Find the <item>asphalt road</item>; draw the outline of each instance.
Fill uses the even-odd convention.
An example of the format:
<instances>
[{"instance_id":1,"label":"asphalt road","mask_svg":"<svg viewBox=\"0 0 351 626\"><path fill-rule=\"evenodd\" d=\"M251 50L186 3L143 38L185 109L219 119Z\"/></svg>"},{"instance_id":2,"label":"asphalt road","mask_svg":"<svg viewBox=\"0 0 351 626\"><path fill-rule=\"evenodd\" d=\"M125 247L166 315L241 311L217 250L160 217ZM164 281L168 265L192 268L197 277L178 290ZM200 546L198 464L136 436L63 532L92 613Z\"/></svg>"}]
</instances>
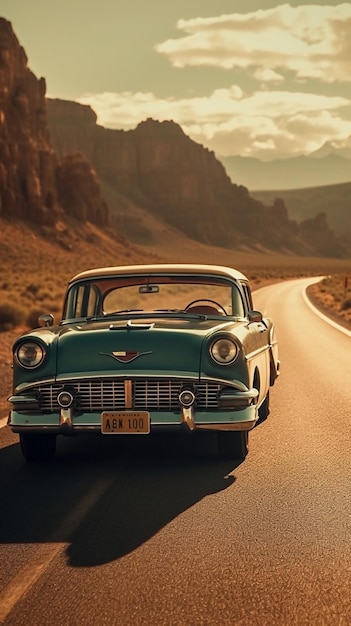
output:
<instances>
[{"instance_id":1,"label":"asphalt road","mask_svg":"<svg viewBox=\"0 0 351 626\"><path fill-rule=\"evenodd\" d=\"M131 438L127 439L85 437L60 441L56 461L48 467L27 466L21 457L16 437L5 428L0 429L0 544L0 624L13 625L155 626L318 625L342 626L351 624L351 495L350 431L351 411L350 358L351 336L329 325L308 307L302 296L305 279L267 287L255 293L255 306L269 313L276 322L282 365L280 378L271 392L271 416L250 433L250 453L239 467L215 458L211 440Z\"/></svg>"}]
</instances>

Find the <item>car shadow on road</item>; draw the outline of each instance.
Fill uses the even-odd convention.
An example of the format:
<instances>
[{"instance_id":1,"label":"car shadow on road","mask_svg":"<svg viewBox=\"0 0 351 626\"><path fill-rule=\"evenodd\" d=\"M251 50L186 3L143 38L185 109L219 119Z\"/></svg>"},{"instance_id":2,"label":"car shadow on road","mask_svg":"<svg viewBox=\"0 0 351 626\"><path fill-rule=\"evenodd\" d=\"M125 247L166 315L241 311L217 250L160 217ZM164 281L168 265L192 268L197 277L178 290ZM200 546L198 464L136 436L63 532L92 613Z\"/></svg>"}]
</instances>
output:
<instances>
[{"instance_id":1,"label":"car shadow on road","mask_svg":"<svg viewBox=\"0 0 351 626\"><path fill-rule=\"evenodd\" d=\"M0 521L0 543L34 543L59 542L68 543L67 554L69 565L76 567L91 567L118 559L139 547L185 511L211 494L215 494L232 486L235 480L233 472L238 463L219 459L212 448L212 438L172 437L127 439L116 442L115 438L100 438L97 444L92 436L62 443L54 462L49 465L28 465L22 459L17 445L1 450L0 465L7 478L0 486L0 498L4 505ZM100 489L99 495L87 509L79 505ZM72 524L64 523L72 515L72 511L77 511Z\"/></svg>"}]
</instances>

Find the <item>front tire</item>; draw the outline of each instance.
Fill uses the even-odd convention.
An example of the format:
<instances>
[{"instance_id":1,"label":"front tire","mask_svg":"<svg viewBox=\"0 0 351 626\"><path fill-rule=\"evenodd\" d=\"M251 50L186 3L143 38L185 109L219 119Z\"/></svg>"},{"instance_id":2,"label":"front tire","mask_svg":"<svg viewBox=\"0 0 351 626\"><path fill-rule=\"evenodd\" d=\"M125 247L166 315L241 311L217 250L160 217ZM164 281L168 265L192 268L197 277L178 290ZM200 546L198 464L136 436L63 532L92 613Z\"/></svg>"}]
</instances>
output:
<instances>
[{"instance_id":1,"label":"front tire","mask_svg":"<svg viewBox=\"0 0 351 626\"><path fill-rule=\"evenodd\" d=\"M270 394L269 389L264 400L258 409L258 420L256 424L257 425L261 423L266 420L270 413Z\"/></svg>"},{"instance_id":2,"label":"front tire","mask_svg":"<svg viewBox=\"0 0 351 626\"><path fill-rule=\"evenodd\" d=\"M20 445L22 453L27 462L48 462L52 460L55 454L56 448L56 435L50 434L46 434L20 433Z\"/></svg>"},{"instance_id":3,"label":"front tire","mask_svg":"<svg viewBox=\"0 0 351 626\"><path fill-rule=\"evenodd\" d=\"M240 461L241 462L245 459L248 452L248 431L236 431L232 432L222 431L217 433L218 450L221 458Z\"/></svg>"}]
</instances>

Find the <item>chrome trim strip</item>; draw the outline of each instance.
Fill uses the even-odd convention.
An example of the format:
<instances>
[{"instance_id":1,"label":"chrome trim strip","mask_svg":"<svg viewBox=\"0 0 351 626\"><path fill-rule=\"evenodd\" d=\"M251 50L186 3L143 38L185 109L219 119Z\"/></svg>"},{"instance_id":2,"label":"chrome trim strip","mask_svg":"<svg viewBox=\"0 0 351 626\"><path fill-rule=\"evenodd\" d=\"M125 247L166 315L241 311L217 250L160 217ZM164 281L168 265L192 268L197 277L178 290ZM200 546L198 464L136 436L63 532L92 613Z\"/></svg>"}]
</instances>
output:
<instances>
[{"instance_id":1,"label":"chrome trim strip","mask_svg":"<svg viewBox=\"0 0 351 626\"><path fill-rule=\"evenodd\" d=\"M28 389L35 389L39 386L42 385L55 384L56 380L55 376L52 377L44 379L42 379L39 381L35 381L34 384L31 380L30 382L27 381L17 386L14 391L14 395L21 394L19 393Z\"/></svg>"},{"instance_id":2,"label":"chrome trim strip","mask_svg":"<svg viewBox=\"0 0 351 626\"><path fill-rule=\"evenodd\" d=\"M269 346L267 345L264 346L255 350L248 354L244 357L246 361L247 361L259 355L260 354L269 350Z\"/></svg>"},{"instance_id":3,"label":"chrome trim strip","mask_svg":"<svg viewBox=\"0 0 351 626\"><path fill-rule=\"evenodd\" d=\"M125 380L124 383L125 409L132 409L133 407L132 386L132 380Z\"/></svg>"},{"instance_id":4,"label":"chrome trim strip","mask_svg":"<svg viewBox=\"0 0 351 626\"><path fill-rule=\"evenodd\" d=\"M228 387L232 387L240 391L249 391L249 388L242 382L235 379L231 380L208 376L205 374L199 374L194 372L194 374L179 374L159 373L155 374L135 373L133 371L132 379L169 380L191 381L197 384L204 383L210 383L217 384ZM63 375L33 382L27 382L23 383L16 388L13 395L21 395L21 392L31 389L36 390L38 387L53 384L61 385L68 381L72 381L76 382L88 380L104 380L115 379L126 380L126 374L121 374L114 372L107 374L101 372L82 375L75 373L68 375Z\"/></svg>"},{"instance_id":5,"label":"chrome trim strip","mask_svg":"<svg viewBox=\"0 0 351 626\"><path fill-rule=\"evenodd\" d=\"M242 382L235 379L231 380L208 376L205 374L199 374L195 372L192 374L170 374L169 372L164 374L160 373L145 373L145 371L141 373L132 373L132 379L163 380L171 380L190 381L196 383L196 384L207 383L219 384L223 386L232 387L240 391L247 391L250 389ZM127 378L126 373L111 372L110 374L103 374L99 373L95 373L82 375L75 373L70 375L60 376L52 380L52 383L60 384L69 381L97 380L119 379L123 380ZM46 381L40 381L39 383L35 383L35 386L46 384ZM26 388L34 387L34 385L27 384ZM127 374L131 377L131 371Z\"/></svg>"},{"instance_id":6,"label":"chrome trim strip","mask_svg":"<svg viewBox=\"0 0 351 626\"><path fill-rule=\"evenodd\" d=\"M247 391L243 392L230 392L224 391L220 392L219 400L223 400L250 400L254 399L259 395L259 391L255 388L253 386L253 388Z\"/></svg>"},{"instance_id":7,"label":"chrome trim strip","mask_svg":"<svg viewBox=\"0 0 351 626\"><path fill-rule=\"evenodd\" d=\"M14 433L37 433L50 432L54 434L62 434L87 433L94 432L101 433L101 425L82 425L72 426L72 429L63 430L56 426L38 425L33 426L27 425L12 425L10 422L9 425ZM231 432L234 431L248 431L253 429L257 421L258 420L249 420L251 421L210 424L195 424L194 430L223 431ZM167 430L171 431L177 428L181 429L181 424L167 423L151 425L151 432L161 431L166 432Z\"/></svg>"},{"instance_id":8,"label":"chrome trim strip","mask_svg":"<svg viewBox=\"0 0 351 626\"><path fill-rule=\"evenodd\" d=\"M33 396L29 396L24 395L24 396L20 395L13 395L9 397L8 397L7 401L10 403L15 404L18 406L23 406L26 410L28 406L32 406L37 408L38 410L39 408L39 402L37 397Z\"/></svg>"},{"instance_id":9,"label":"chrome trim strip","mask_svg":"<svg viewBox=\"0 0 351 626\"><path fill-rule=\"evenodd\" d=\"M196 424L196 429L204 430L219 431L223 432L224 431L232 432L233 431L248 431L254 428L255 424L256 424L257 420L249 420L251 421L239 422L228 423L214 424Z\"/></svg>"}]
</instances>

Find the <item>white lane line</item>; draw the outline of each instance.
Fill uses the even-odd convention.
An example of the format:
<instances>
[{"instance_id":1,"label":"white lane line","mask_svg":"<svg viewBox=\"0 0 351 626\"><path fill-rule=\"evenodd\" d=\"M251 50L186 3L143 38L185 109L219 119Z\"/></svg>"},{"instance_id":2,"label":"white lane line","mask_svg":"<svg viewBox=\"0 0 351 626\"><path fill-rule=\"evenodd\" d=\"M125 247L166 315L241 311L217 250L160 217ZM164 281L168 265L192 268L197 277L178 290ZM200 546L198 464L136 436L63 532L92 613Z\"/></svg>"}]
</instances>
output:
<instances>
[{"instance_id":1,"label":"white lane line","mask_svg":"<svg viewBox=\"0 0 351 626\"><path fill-rule=\"evenodd\" d=\"M84 517L92 508L109 487L115 478L115 476L109 480L105 480L94 486L94 490L86 495L76 506L70 514L65 519L61 525L48 540L49 542L42 545L38 548L35 555L27 565L23 567L5 588L0 592L0 624L4 624L7 617L14 607L24 596L47 569L56 556L67 544L62 542L57 542L59 537L65 536L69 537L76 529Z\"/></svg>"},{"instance_id":2,"label":"white lane line","mask_svg":"<svg viewBox=\"0 0 351 626\"><path fill-rule=\"evenodd\" d=\"M346 335L351 337L351 331L345 327L339 324L316 308L309 299L307 295L307 289L310 285L320 281L325 277L323 276L319 276L306 279L292 279L292 282L299 281L304 282L302 289L302 296L304 300L307 305L313 312L327 323ZM256 290L256 292L262 291L269 288L273 285L267 285ZM283 283L288 281L282 281Z\"/></svg>"},{"instance_id":3,"label":"white lane line","mask_svg":"<svg viewBox=\"0 0 351 626\"><path fill-rule=\"evenodd\" d=\"M304 287L302 293L305 302L314 313L315 314L329 324L341 332L350 337L351 337L351 331L343 326L339 324L329 317L325 315L316 307L312 303L309 299L306 292L308 286Z\"/></svg>"}]
</instances>

